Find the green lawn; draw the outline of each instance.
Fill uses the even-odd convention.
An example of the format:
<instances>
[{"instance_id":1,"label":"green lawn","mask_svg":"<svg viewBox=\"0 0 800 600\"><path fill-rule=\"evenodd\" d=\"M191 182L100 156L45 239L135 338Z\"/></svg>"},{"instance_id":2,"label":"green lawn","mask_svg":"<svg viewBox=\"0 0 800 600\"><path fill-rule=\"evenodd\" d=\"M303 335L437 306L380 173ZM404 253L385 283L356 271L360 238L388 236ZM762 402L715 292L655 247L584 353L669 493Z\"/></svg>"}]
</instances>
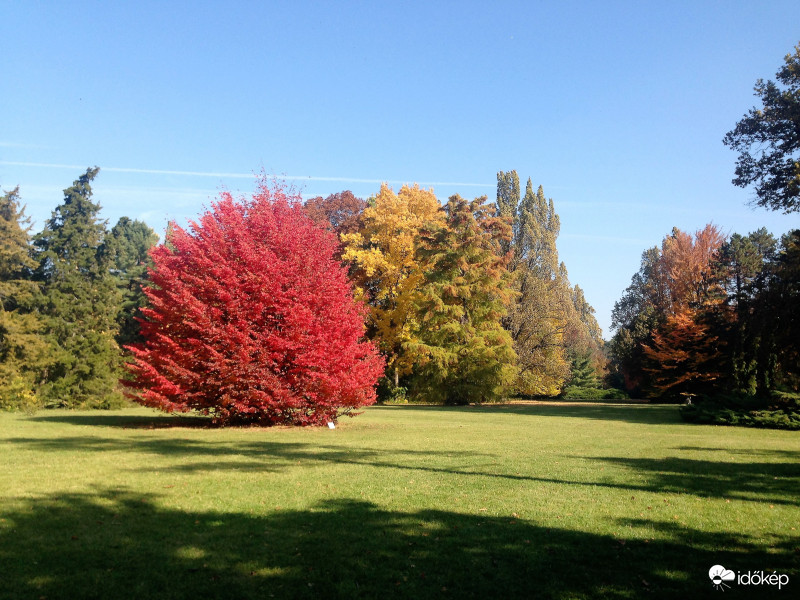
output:
<instances>
[{"instance_id":1,"label":"green lawn","mask_svg":"<svg viewBox=\"0 0 800 600\"><path fill-rule=\"evenodd\" d=\"M800 589L800 433L682 424L674 406L589 404L446 408L413 406L373 407L355 419L346 419L335 429L212 429L200 418L171 417L140 408L116 412L41 412L33 416L0 413L0 597L7 598L404 598L562 598L715 597L707 571L717 563L735 571L755 570L790 574L786 588L733 586L723 597L795 597Z\"/></svg>"}]
</instances>

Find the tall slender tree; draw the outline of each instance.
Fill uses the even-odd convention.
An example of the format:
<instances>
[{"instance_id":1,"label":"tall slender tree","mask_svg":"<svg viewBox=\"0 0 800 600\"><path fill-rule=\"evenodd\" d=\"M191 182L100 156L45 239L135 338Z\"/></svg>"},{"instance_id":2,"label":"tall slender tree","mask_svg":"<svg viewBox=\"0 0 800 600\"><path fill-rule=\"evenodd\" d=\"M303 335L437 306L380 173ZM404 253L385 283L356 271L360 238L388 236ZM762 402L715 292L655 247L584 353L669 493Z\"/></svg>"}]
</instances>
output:
<instances>
[{"instance_id":1,"label":"tall slender tree","mask_svg":"<svg viewBox=\"0 0 800 600\"><path fill-rule=\"evenodd\" d=\"M518 358L519 379L517 383L518 391L525 394L556 395L569 374L569 363L566 356L564 335L567 329L571 302L569 285L559 264L556 242L560 229L560 220L555 211L552 199L546 200L542 186L534 194L531 180L528 179L525 193L518 210L517 223L518 231L514 246L514 267L518 297L510 316L510 331Z\"/></svg>"},{"instance_id":2,"label":"tall slender tree","mask_svg":"<svg viewBox=\"0 0 800 600\"><path fill-rule=\"evenodd\" d=\"M499 171L497 174L497 191L496 204L498 216L507 220L512 225L512 235L510 240L501 243L501 248L502 254L506 254L511 249L512 245L516 245L516 239L519 231L518 212L520 200L520 187L519 178L516 171L514 170L508 172Z\"/></svg>"},{"instance_id":3,"label":"tall slender tree","mask_svg":"<svg viewBox=\"0 0 800 600\"><path fill-rule=\"evenodd\" d=\"M120 296L111 273L112 263L108 254L101 250L106 233L106 223L99 218L100 205L92 201L91 183L99 172L99 167L89 169L64 192L64 200L53 212L42 232L35 236L34 244L38 252L37 279L42 283L44 297L43 308L48 332L59 351L50 370L43 392L47 405L71 407L80 406L108 407L119 399L118 385L120 355L115 339L117 332L117 318L120 308Z\"/></svg>"}]
</instances>

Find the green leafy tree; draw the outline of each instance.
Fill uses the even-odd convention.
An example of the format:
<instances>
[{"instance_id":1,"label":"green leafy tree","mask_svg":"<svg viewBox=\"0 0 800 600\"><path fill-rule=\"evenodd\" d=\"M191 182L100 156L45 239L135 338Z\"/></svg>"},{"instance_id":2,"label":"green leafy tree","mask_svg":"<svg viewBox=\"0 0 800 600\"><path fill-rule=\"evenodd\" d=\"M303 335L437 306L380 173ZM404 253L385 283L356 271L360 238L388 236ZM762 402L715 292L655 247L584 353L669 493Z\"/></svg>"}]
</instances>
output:
<instances>
[{"instance_id":1,"label":"green leafy tree","mask_svg":"<svg viewBox=\"0 0 800 600\"><path fill-rule=\"evenodd\" d=\"M501 323L513 294L510 284L511 277L506 267L509 256L500 256L500 246L511 238L510 226L504 219L498 219L484 196L469 202L457 195L450 197L444 209L447 221L431 220L422 230L417 251L419 264L426 265L424 280L416 295L415 307L417 330L405 344L406 350L416 358L411 393L448 404L461 404L494 400L504 393L507 385L513 381L515 356L512 339Z\"/></svg>"},{"instance_id":2,"label":"green leafy tree","mask_svg":"<svg viewBox=\"0 0 800 600\"><path fill-rule=\"evenodd\" d=\"M91 201L91 183L100 169L95 167L89 169L64 192L64 200L53 212L42 232L35 237L34 244L38 251L37 279L41 282L44 296L42 307L49 336L58 349L42 392L48 406L78 407L109 407L120 398L118 386L120 355L115 339L118 329L116 320L120 309L120 297L111 269L114 263L103 247L106 230L105 222L98 219L100 205Z\"/></svg>"},{"instance_id":3,"label":"green leafy tree","mask_svg":"<svg viewBox=\"0 0 800 600\"><path fill-rule=\"evenodd\" d=\"M158 235L145 223L122 216L105 238L101 250L104 261L110 261L112 271L122 298L121 307L117 320L119 330L115 340L121 347L142 341L139 323L136 319L141 317L140 310L147 302L142 289L147 274L147 270L151 263L148 251L158 243Z\"/></svg>"},{"instance_id":4,"label":"green leafy tree","mask_svg":"<svg viewBox=\"0 0 800 600\"><path fill-rule=\"evenodd\" d=\"M30 220L24 214L24 208L20 206L18 188L0 195L0 408L35 408L39 403L36 393L40 381L46 368L50 350L43 336L43 324L35 309L39 296L38 285L30 279L37 263L30 257Z\"/></svg>"},{"instance_id":5,"label":"green leafy tree","mask_svg":"<svg viewBox=\"0 0 800 600\"><path fill-rule=\"evenodd\" d=\"M800 43L794 53L784 56L784 66L775 74L778 82L758 80L754 88L756 96L760 98L763 106L752 108L724 138L723 143L739 153L733 183L740 187L755 185L756 204L774 210L782 210L787 213L800 210Z\"/></svg>"},{"instance_id":6,"label":"green leafy tree","mask_svg":"<svg viewBox=\"0 0 800 600\"><path fill-rule=\"evenodd\" d=\"M635 395L640 394L643 389L650 387L650 376L644 369L645 358L643 348L653 342L653 335L657 328L665 322L670 300L670 296L660 248L656 246L643 252L639 271L633 275L631 282L620 300L616 302L612 314L612 329L616 330L609 344L609 383L622 388Z\"/></svg>"}]
</instances>

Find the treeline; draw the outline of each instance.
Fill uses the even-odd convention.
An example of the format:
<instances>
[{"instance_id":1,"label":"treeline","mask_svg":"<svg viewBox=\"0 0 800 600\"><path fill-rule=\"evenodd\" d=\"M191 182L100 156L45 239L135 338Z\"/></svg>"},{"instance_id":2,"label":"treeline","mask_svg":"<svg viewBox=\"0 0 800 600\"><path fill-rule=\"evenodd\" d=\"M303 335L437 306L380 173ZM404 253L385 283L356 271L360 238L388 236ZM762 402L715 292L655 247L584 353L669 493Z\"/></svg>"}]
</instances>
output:
<instances>
[{"instance_id":1,"label":"treeline","mask_svg":"<svg viewBox=\"0 0 800 600\"><path fill-rule=\"evenodd\" d=\"M347 267L357 295L369 306L365 332L386 358L387 369L378 389L382 400L417 400L454 404L497 399L511 394L552 396L572 390L598 390L605 366L601 331L579 285L571 286L555 245L561 226L552 201L528 182L523 195L516 171L499 173L496 203L482 197L469 201L454 195L442 206L432 191L405 185L396 193L386 185L365 202L348 191L307 201L304 209L312 220L335 232L340 242L338 257ZM122 401L119 383L129 356L126 346L141 342L140 323L150 250L157 242L157 236L146 224L124 217L110 230L100 216L100 205L93 201L91 184L100 169L92 167L69 187L42 231L33 235L16 190L3 194L0 209L0 295L0 390L2 407L113 407Z\"/></svg>"},{"instance_id":2,"label":"treeline","mask_svg":"<svg viewBox=\"0 0 800 600\"><path fill-rule=\"evenodd\" d=\"M347 193L309 199L305 208L314 219L337 233L342 241L341 257L348 265L358 294L370 307L366 334L378 344L387 361L387 373L378 391L384 400L402 401L408 399L456 404L477 401L490 401L509 394L555 396L570 388L598 389L604 366L602 334L581 288L570 284L565 265L559 261L556 242L561 225L551 199L547 200L541 187L535 192L529 179L523 196L516 171L498 173L497 199L493 205L485 196L469 201L455 195L443 207L432 191L405 185L397 193L384 184L378 194L365 202Z\"/></svg>"},{"instance_id":3,"label":"treeline","mask_svg":"<svg viewBox=\"0 0 800 600\"><path fill-rule=\"evenodd\" d=\"M691 401L696 405L709 401L732 409L780 409L800 387L800 230L791 231L777 240L763 228L747 235L735 234L726 239L715 225L708 225L693 235L676 229L657 246L643 252L640 269L612 312L612 326L616 331L609 345L611 379L631 393L666 401ZM695 414L700 409L691 409L686 414Z\"/></svg>"},{"instance_id":4,"label":"treeline","mask_svg":"<svg viewBox=\"0 0 800 600\"><path fill-rule=\"evenodd\" d=\"M137 310L143 301L141 286L146 270L148 250L157 242L157 235L144 223L124 217L109 230L99 216L100 205L92 201L91 183L100 169L89 169L64 192L63 202L56 207L40 232L32 236L30 221L21 205L18 188L0 196L0 408L79 407L109 408L122 402L118 384L123 358L120 347L138 340Z\"/></svg>"}]
</instances>

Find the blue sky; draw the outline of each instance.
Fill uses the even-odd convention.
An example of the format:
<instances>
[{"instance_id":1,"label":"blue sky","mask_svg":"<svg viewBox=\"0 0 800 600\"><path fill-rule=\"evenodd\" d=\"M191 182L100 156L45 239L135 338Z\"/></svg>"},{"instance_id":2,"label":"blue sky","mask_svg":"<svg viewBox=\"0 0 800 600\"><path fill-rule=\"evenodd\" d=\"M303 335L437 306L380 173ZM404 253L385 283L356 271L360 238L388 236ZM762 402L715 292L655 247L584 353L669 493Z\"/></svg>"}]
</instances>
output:
<instances>
[{"instance_id":1,"label":"blue sky","mask_svg":"<svg viewBox=\"0 0 800 600\"><path fill-rule=\"evenodd\" d=\"M608 338L611 308L637 270L642 250L658 243L674 226L692 232L713 221L726 232L746 233L764 225L777 235L800 226L800 218L748 207L752 192L731 185L736 155L720 143L723 136L756 101L751 92L757 78L772 78L800 37L797 0L757 2L298 2L108 3L0 1L2 74L6 86L0 97L0 187L18 186L37 230L62 198L62 191L91 164L102 167L93 189L111 225L122 215L144 220L161 234L169 218L182 222L199 214L222 189L251 192L254 172L289 176L306 197L349 189L364 198L377 192L381 181L431 185L441 201L453 194L494 197L497 171L515 169L552 197L562 222L559 251L573 282L583 287Z\"/></svg>"}]
</instances>

